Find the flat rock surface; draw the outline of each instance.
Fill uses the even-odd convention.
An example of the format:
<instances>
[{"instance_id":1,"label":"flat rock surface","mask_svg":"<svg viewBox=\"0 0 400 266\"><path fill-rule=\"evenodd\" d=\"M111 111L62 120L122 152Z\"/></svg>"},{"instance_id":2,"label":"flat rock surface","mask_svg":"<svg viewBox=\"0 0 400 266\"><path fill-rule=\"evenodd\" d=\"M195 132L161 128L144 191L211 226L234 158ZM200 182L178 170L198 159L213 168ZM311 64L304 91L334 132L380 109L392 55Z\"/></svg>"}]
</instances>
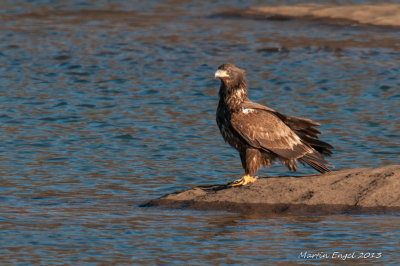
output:
<instances>
[{"instance_id":1,"label":"flat rock surface","mask_svg":"<svg viewBox=\"0 0 400 266\"><path fill-rule=\"evenodd\" d=\"M241 12L238 14L246 17L263 18L280 19L291 18L326 19L351 21L354 23L364 24L378 26L387 26L400 27L400 4L386 4L368 5L364 4L354 5L334 5L312 4L296 4L298 5L282 6L270 6L252 7Z\"/></svg>"},{"instance_id":2,"label":"flat rock surface","mask_svg":"<svg viewBox=\"0 0 400 266\"><path fill-rule=\"evenodd\" d=\"M305 211L318 212L345 212L349 211L398 212L400 208L400 165L393 165L375 169L362 168L336 171L322 175L318 174L299 177L274 177L260 178L254 183L240 187L231 187L230 184L192 187L192 189L169 194L141 205L143 206L163 206L177 208L188 208L208 210L215 209L233 211L272 212L301 212Z\"/></svg>"}]
</instances>

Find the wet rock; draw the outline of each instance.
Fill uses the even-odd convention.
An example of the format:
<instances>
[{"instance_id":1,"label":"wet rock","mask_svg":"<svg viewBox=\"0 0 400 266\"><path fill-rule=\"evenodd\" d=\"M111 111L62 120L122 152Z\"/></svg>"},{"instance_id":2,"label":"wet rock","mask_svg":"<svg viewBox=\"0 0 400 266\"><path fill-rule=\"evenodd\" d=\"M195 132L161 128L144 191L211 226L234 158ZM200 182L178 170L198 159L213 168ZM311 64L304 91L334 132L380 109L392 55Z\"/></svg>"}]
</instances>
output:
<instances>
[{"instance_id":1,"label":"wet rock","mask_svg":"<svg viewBox=\"0 0 400 266\"><path fill-rule=\"evenodd\" d=\"M162 206L176 208L188 208L206 210L221 210L245 212L267 213L271 212L276 213L288 212L295 213L312 212L325 213L348 212L400 212L400 165L392 165L375 169L353 169L336 171L322 175L317 174L299 177L276 177L260 178L257 182L241 187L231 187L230 184L203 186L195 187L189 190L169 194L157 199L149 201L141 206Z\"/></svg>"}]
</instances>

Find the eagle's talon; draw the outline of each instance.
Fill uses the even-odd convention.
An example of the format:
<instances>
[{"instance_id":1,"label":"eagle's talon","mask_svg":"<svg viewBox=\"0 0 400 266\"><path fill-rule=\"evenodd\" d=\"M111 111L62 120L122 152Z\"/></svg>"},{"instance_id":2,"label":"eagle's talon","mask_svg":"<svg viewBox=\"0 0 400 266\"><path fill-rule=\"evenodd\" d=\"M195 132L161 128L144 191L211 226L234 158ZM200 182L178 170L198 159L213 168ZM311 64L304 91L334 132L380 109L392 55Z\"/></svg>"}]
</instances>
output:
<instances>
[{"instance_id":1,"label":"eagle's talon","mask_svg":"<svg viewBox=\"0 0 400 266\"><path fill-rule=\"evenodd\" d=\"M243 177L241 178L234 181L233 180L233 184L236 184L244 182L243 181Z\"/></svg>"},{"instance_id":2,"label":"eagle's talon","mask_svg":"<svg viewBox=\"0 0 400 266\"><path fill-rule=\"evenodd\" d=\"M247 185L247 184L255 182L258 178L259 177L255 177L250 175L246 175L241 178L237 180L236 180L232 183L232 187L241 186Z\"/></svg>"},{"instance_id":3,"label":"eagle's talon","mask_svg":"<svg viewBox=\"0 0 400 266\"><path fill-rule=\"evenodd\" d=\"M244 181L240 179L239 180L235 180L232 184L231 186L233 187L242 186Z\"/></svg>"}]
</instances>

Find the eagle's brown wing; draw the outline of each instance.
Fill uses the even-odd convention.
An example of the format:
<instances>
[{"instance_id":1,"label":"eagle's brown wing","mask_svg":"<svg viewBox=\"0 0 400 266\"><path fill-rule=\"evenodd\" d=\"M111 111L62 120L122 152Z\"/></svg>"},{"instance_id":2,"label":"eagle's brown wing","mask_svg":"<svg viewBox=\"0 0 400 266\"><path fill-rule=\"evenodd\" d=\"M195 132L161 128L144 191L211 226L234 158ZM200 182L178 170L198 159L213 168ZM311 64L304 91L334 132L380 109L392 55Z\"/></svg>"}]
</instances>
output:
<instances>
[{"instance_id":1,"label":"eagle's brown wing","mask_svg":"<svg viewBox=\"0 0 400 266\"><path fill-rule=\"evenodd\" d=\"M291 129L293 130L296 135L300 137L303 141L310 145L319 152L324 155L330 156L332 153L330 149L334 149L331 145L325 142L318 139L318 135L322 133L315 127L320 126L320 124L308 119L285 115L263 105L249 101L246 101L242 104L243 108L248 108L262 110L273 113L275 115L284 123Z\"/></svg>"},{"instance_id":2,"label":"eagle's brown wing","mask_svg":"<svg viewBox=\"0 0 400 266\"><path fill-rule=\"evenodd\" d=\"M297 159L302 157L307 154L314 152L313 148L309 145L303 142L299 136L292 130L278 117L272 113L264 110L248 108L244 108L239 112L232 114L231 121L232 126L243 139L252 147L271 151L284 159Z\"/></svg>"}]
</instances>

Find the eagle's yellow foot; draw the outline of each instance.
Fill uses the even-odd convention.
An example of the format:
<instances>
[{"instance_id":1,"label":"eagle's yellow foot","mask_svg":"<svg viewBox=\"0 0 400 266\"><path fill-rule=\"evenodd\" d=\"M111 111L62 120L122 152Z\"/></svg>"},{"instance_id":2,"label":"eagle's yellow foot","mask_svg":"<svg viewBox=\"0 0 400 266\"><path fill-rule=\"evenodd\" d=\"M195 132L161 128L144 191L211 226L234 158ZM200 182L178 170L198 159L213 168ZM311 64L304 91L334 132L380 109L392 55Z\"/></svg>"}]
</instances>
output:
<instances>
[{"instance_id":1,"label":"eagle's yellow foot","mask_svg":"<svg viewBox=\"0 0 400 266\"><path fill-rule=\"evenodd\" d=\"M238 186L243 186L248 184L251 183L255 182L258 178L256 177L254 177L250 175L247 175L243 176L243 177L239 179L234 181L232 185L233 187Z\"/></svg>"}]
</instances>

